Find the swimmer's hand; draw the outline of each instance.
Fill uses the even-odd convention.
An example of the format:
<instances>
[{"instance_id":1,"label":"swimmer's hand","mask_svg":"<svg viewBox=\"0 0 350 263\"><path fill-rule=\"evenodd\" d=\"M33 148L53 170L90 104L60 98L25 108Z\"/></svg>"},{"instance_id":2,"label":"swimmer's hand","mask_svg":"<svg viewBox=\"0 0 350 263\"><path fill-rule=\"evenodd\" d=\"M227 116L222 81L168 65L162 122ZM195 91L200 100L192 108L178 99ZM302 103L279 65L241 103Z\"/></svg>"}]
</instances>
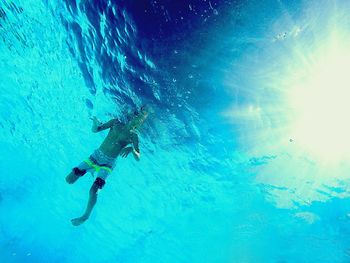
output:
<instances>
[{"instance_id":1,"label":"swimmer's hand","mask_svg":"<svg viewBox=\"0 0 350 263\"><path fill-rule=\"evenodd\" d=\"M98 131L98 127L102 124L97 118L98 117L94 116L89 118L93 121L92 130L92 132L96 132Z\"/></svg>"},{"instance_id":2,"label":"swimmer's hand","mask_svg":"<svg viewBox=\"0 0 350 263\"><path fill-rule=\"evenodd\" d=\"M131 147L127 147L123 149L122 149L120 153L120 157L121 155L124 159L125 158L133 151L133 148Z\"/></svg>"},{"instance_id":3,"label":"swimmer's hand","mask_svg":"<svg viewBox=\"0 0 350 263\"><path fill-rule=\"evenodd\" d=\"M92 116L94 117L89 117L89 119L90 119L94 122L100 123L100 122L97 118L96 116Z\"/></svg>"},{"instance_id":4,"label":"swimmer's hand","mask_svg":"<svg viewBox=\"0 0 350 263\"><path fill-rule=\"evenodd\" d=\"M101 121L98 120L96 116L92 116L94 117L90 117L90 118L93 122L95 124L101 124Z\"/></svg>"}]
</instances>

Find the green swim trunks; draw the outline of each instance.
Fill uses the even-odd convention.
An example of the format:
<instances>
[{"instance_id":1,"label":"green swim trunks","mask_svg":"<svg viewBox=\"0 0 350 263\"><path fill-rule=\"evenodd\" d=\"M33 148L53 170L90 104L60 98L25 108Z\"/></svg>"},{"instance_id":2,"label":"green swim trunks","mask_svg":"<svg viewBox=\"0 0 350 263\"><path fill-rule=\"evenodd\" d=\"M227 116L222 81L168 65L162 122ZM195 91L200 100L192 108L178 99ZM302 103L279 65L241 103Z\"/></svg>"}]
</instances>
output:
<instances>
[{"instance_id":1,"label":"green swim trunks","mask_svg":"<svg viewBox=\"0 0 350 263\"><path fill-rule=\"evenodd\" d=\"M110 173L111 173L115 166L116 158L112 158L104 154L101 150L97 149L92 155L90 155L88 159L79 164L77 168L80 170L84 170L87 172L93 173L97 172L97 178L102 178L100 179L106 180Z\"/></svg>"}]
</instances>

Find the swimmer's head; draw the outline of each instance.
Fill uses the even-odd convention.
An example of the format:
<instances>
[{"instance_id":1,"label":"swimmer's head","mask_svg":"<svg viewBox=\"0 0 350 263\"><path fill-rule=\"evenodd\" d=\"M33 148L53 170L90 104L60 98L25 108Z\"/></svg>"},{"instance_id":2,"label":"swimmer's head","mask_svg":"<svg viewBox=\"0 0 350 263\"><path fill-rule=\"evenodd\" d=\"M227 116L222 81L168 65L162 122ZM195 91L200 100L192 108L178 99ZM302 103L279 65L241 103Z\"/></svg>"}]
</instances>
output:
<instances>
[{"instance_id":1,"label":"swimmer's head","mask_svg":"<svg viewBox=\"0 0 350 263\"><path fill-rule=\"evenodd\" d=\"M127 125L128 125L130 129L139 129L145 121L147 118L149 114L149 107L145 105L141 107L139 111L133 111L135 112L128 117L129 121Z\"/></svg>"}]
</instances>

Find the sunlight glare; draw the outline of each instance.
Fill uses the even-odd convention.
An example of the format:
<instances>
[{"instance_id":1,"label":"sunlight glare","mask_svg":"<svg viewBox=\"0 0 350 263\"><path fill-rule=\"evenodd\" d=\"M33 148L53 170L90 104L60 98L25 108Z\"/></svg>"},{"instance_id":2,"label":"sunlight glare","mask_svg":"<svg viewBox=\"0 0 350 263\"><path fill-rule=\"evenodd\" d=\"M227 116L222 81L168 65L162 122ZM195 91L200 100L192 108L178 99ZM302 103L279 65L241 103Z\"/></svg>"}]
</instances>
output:
<instances>
[{"instance_id":1,"label":"sunlight glare","mask_svg":"<svg viewBox=\"0 0 350 263\"><path fill-rule=\"evenodd\" d=\"M302 79L300 83L292 87L289 97L290 103L295 115L295 121L292 126L292 133L296 142L308 152L315 156L321 157L325 161L330 161L341 160L348 157L350 153L350 126L349 122L350 104L350 49L346 46L332 45L330 48L322 49L316 55L316 59L311 67L302 69L305 75ZM332 42L341 44L341 40Z\"/></svg>"}]
</instances>

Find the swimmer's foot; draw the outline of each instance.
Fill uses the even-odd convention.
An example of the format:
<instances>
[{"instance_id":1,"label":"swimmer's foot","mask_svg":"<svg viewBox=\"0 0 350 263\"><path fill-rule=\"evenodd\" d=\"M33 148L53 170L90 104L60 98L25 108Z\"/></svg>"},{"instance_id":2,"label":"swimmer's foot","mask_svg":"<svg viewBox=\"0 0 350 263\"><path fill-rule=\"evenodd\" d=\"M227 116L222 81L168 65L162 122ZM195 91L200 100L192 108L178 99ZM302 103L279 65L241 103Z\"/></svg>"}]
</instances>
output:
<instances>
[{"instance_id":1,"label":"swimmer's foot","mask_svg":"<svg viewBox=\"0 0 350 263\"><path fill-rule=\"evenodd\" d=\"M71 172L66 178L66 182L70 184L72 184L77 181L80 176L76 175L74 172Z\"/></svg>"},{"instance_id":2,"label":"swimmer's foot","mask_svg":"<svg viewBox=\"0 0 350 263\"><path fill-rule=\"evenodd\" d=\"M85 222L88 218L89 217L83 216L82 217L76 218L71 220L71 221L74 226L78 226Z\"/></svg>"}]
</instances>

